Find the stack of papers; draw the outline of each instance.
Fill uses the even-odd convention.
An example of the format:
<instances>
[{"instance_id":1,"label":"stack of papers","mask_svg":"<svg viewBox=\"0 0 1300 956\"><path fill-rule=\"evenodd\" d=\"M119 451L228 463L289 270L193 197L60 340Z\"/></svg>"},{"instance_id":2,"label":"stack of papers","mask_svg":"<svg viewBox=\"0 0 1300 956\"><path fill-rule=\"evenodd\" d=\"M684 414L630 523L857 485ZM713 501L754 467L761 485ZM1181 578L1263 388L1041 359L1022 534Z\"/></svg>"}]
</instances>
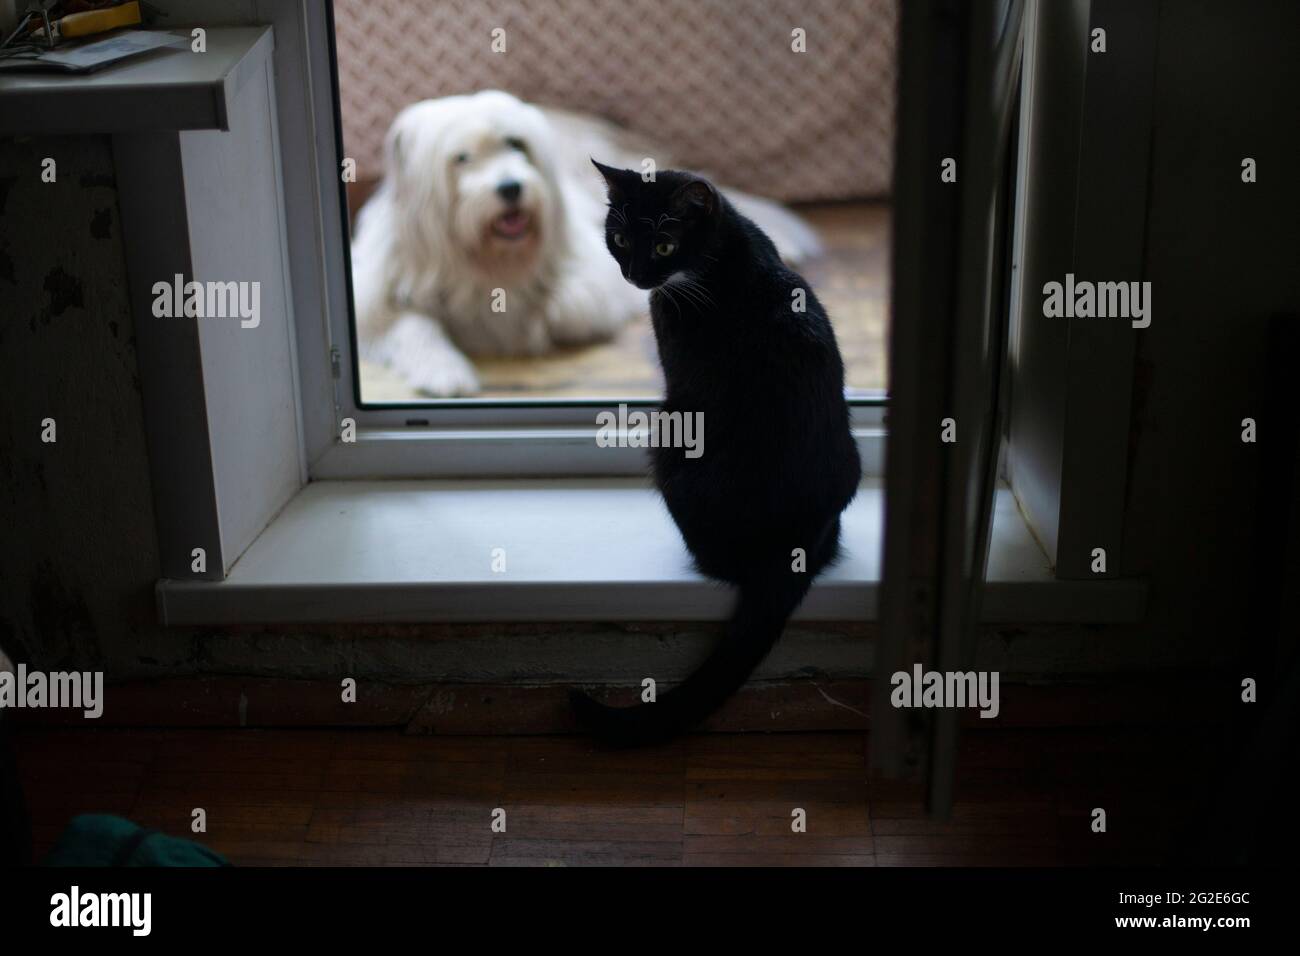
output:
<instances>
[{"instance_id":1,"label":"stack of papers","mask_svg":"<svg viewBox=\"0 0 1300 956\"><path fill-rule=\"evenodd\" d=\"M52 49L23 50L0 55L0 70L35 69L71 73L87 73L118 61L157 49L189 49L190 39L188 35L161 31L125 30L83 43L58 45Z\"/></svg>"}]
</instances>

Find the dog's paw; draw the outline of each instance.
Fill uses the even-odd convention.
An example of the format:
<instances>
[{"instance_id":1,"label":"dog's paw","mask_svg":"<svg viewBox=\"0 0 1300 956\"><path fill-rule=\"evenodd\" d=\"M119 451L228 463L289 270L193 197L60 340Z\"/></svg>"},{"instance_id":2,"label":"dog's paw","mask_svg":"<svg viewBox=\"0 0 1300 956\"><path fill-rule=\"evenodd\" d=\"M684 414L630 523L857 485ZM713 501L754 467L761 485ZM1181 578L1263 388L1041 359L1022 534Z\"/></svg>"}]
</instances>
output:
<instances>
[{"instance_id":1,"label":"dog's paw","mask_svg":"<svg viewBox=\"0 0 1300 956\"><path fill-rule=\"evenodd\" d=\"M458 354L449 352L438 357L437 361L429 363L410 375L408 380L413 387L424 394L437 398L466 397L476 395L480 390L480 384L476 373L470 362Z\"/></svg>"},{"instance_id":2,"label":"dog's paw","mask_svg":"<svg viewBox=\"0 0 1300 956\"><path fill-rule=\"evenodd\" d=\"M404 378L411 388L433 397L442 398L475 395L481 387L473 365L450 341L439 322L424 314L410 312L400 315L379 337L362 342L362 356L388 367Z\"/></svg>"},{"instance_id":3,"label":"dog's paw","mask_svg":"<svg viewBox=\"0 0 1300 956\"><path fill-rule=\"evenodd\" d=\"M615 280L604 276L585 276L571 277L556 290L545 310L546 325L552 342L562 346L581 345L608 340L614 336L640 312L648 306L646 294L627 284L615 273Z\"/></svg>"}]
</instances>

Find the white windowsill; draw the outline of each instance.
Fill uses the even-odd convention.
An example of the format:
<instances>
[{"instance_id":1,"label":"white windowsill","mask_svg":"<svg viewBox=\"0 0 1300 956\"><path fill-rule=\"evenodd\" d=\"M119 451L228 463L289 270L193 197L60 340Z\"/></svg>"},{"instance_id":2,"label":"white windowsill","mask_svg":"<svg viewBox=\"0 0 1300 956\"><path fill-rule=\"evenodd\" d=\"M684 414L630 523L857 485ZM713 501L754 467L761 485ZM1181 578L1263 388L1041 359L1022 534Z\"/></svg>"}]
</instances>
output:
<instances>
[{"instance_id":1,"label":"white windowsill","mask_svg":"<svg viewBox=\"0 0 1300 956\"><path fill-rule=\"evenodd\" d=\"M162 580L156 589L160 621L168 626L288 622L414 622L656 620L699 621L725 618L733 601L727 589L698 577L658 495L643 479L597 478L481 481L325 481L308 484L249 547L223 582ZM1145 585L1129 580L1056 581L1008 490L998 492L983 618L987 621L1023 623L1138 620L1145 605ZM873 620L877 613L883 493L879 480L868 479L844 516L844 559L819 580L795 617L804 620ZM506 573L492 571L492 551L504 548Z\"/></svg>"}]
</instances>

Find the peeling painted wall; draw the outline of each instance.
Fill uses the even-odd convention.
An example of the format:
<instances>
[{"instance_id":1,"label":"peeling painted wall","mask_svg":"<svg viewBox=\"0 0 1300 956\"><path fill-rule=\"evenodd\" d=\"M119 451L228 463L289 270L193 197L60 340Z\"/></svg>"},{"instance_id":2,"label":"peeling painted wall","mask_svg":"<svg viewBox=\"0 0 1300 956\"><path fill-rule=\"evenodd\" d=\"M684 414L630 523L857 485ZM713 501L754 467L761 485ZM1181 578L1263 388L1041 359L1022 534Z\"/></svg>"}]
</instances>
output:
<instances>
[{"instance_id":1,"label":"peeling painted wall","mask_svg":"<svg viewBox=\"0 0 1300 956\"><path fill-rule=\"evenodd\" d=\"M0 372L6 396L0 410L0 496L5 506L0 557L0 640L13 656L54 664L109 664L139 628L153 626L152 586L158 575L151 495L111 147L107 136L0 140L0 348ZM42 443L42 420L54 419L56 442ZM53 158L55 182L42 181L43 160Z\"/></svg>"}]
</instances>

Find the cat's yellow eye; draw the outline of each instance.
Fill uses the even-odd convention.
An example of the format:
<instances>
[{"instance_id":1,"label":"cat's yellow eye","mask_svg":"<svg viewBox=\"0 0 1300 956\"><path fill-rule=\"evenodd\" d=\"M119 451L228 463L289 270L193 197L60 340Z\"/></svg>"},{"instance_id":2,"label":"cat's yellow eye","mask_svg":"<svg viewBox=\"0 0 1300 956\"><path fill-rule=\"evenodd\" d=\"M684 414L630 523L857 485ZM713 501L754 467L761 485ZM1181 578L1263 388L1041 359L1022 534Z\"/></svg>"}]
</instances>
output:
<instances>
[{"instance_id":1,"label":"cat's yellow eye","mask_svg":"<svg viewBox=\"0 0 1300 956\"><path fill-rule=\"evenodd\" d=\"M620 248L627 248L629 243L624 234L616 231L612 233L612 239L615 245Z\"/></svg>"},{"instance_id":2,"label":"cat's yellow eye","mask_svg":"<svg viewBox=\"0 0 1300 956\"><path fill-rule=\"evenodd\" d=\"M654 247L655 254L660 257L666 257L672 254L677 247L675 243L669 242L660 242Z\"/></svg>"}]
</instances>

